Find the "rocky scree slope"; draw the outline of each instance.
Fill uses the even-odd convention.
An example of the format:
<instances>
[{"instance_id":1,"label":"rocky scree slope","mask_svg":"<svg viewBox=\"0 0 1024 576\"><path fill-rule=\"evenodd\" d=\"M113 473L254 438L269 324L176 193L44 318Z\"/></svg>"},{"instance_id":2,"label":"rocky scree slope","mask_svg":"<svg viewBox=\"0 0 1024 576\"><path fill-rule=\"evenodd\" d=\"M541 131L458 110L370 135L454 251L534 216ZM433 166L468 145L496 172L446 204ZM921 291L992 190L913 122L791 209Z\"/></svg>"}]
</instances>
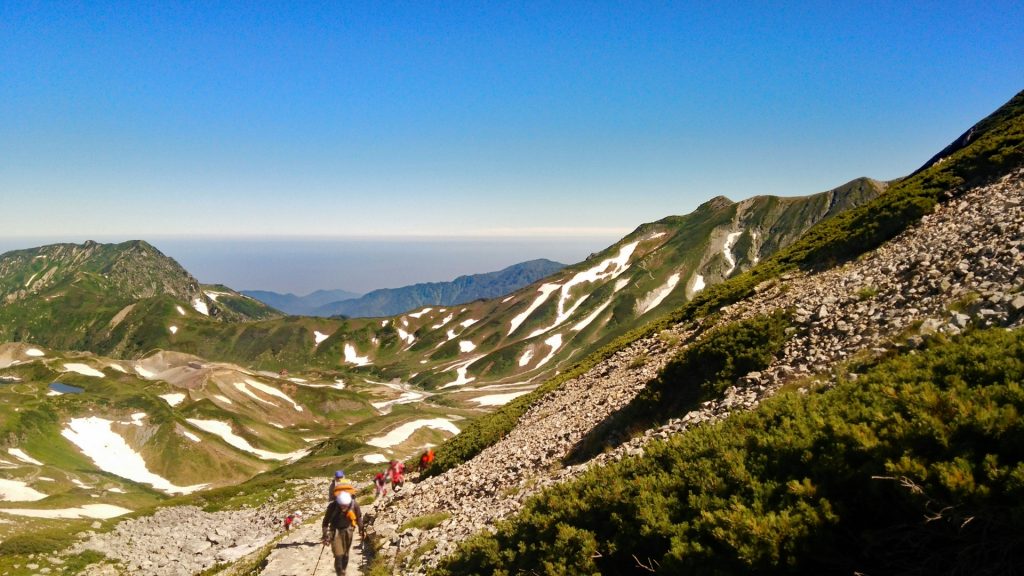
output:
<instances>
[{"instance_id":1,"label":"rocky scree slope","mask_svg":"<svg viewBox=\"0 0 1024 576\"><path fill-rule=\"evenodd\" d=\"M727 416L731 411L751 409L786 383L816 375L828 379L833 368L857 354L880 354L890 349L911 347L924 335L936 332L954 334L970 326L1021 326L1024 306L1024 171L1017 170L994 184L976 188L947 203L875 251L845 265L816 274L795 273L764 283L753 297L724 308L714 322L718 325L783 309L792 310L796 329L778 358L767 369L744 376L720 398L585 463L564 467L563 460L593 428L631 401L679 350L701 339L708 327L701 321L675 325L663 334L638 340L536 403L505 438L462 466L419 483L379 504L375 526L382 552L400 563L395 569L403 573L418 573L453 551L460 541L519 510L525 499L543 489L575 477L588 467L642 452L645 442L683 432L690 426ZM437 512L449 513L449 518L429 530L399 529L408 520ZM433 541L437 545L414 563L403 564L410 552Z\"/></svg>"},{"instance_id":2,"label":"rocky scree slope","mask_svg":"<svg viewBox=\"0 0 1024 576\"><path fill-rule=\"evenodd\" d=\"M217 565L228 565L251 557L283 535L282 519L289 513L299 512L300 523L320 523L324 509L324 483L313 480L292 480L289 487L298 495L286 499L284 488L277 490L266 503L237 510L208 512L197 506L177 506L162 508L152 515L121 521L110 532L98 533L91 531L81 534L83 540L62 554L69 555L89 550L102 553L108 560L90 567L83 573L87 576L126 574L145 574L155 576L187 576L208 570Z\"/></svg>"}]
</instances>

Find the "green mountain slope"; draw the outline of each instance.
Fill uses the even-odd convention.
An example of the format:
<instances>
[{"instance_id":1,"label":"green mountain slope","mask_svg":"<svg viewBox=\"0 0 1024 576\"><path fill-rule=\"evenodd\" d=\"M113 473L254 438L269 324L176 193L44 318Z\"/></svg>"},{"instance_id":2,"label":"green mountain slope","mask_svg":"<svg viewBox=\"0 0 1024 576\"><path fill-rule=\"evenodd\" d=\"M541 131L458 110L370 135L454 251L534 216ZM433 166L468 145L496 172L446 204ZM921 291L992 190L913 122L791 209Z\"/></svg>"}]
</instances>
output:
<instances>
[{"instance_id":1,"label":"green mountain slope","mask_svg":"<svg viewBox=\"0 0 1024 576\"><path fill-rule=\"evenodd\" d=\"M0 254L0 341L26 341L58 349L89 350L102 353L123 348L125 343L116 341L116 334L124 331L123 323L130 317L140 317L139 310L159 310L165 317L195 315L218 323L279 316L280 314L225 287L205 287L175 262L144 241L132 241L119 244L99 244L91 241L81 245L58 244Z\"/></svg>"},{"instance_id":2,"label":"green mountain slope","mask_svg":"<svg viewBox=\"0 0 1024 576\"><path fill-rule=\"evenodd\" d=\"M259 290L241 290L242 294L260 301L273 308L292 315L314 315L317 308L339 301L359 298L361 294L340 290L318 290L304 296L299 296L290 293L284 294L271 291Z\"/></svg>"}]
</instances>

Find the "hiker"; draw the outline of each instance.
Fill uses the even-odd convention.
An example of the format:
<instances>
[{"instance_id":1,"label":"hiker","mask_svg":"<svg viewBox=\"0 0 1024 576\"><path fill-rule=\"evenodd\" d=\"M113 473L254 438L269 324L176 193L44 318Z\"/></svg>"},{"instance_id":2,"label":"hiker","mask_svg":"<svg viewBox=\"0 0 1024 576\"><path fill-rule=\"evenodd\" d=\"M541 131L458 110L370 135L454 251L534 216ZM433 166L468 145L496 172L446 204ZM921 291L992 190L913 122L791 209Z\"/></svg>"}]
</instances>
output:
<instances>
[{"instance_id":1,"label":"hiker","mask_svg":"<svg viewBox=\"0 0 1024 576\"><path fill-rule=\"evenodd\" d=\"M404 482L404 475L405 467L404 463L398 460L392 460L389 467L388 474L391 481L392 489L393 491L397 492Z\"/></svg>"},{"instance_id":2,"label":"hiker","mask_svg":"<svg viewBox=\"0 0 1024 576\"><path fill-rule=\"evenodd\" d=\"M382 472L378 472L374 478L375 488L376 486L375 498L381 498L382 496L386 496L387 491L386 482L386 475Z\"/></svg>"},{"instance_id":3,"label":"hiker","mask_svg":"<svg viewBox=\"0 0 1024 576\"><path fill-rule=\"evenodd\" d=\"M422 473L431 465L434 459L434 451L430 448L420 457L418 472Z\"/></svg>"},{"instance_id":4,"label":"hiker","mask_svg":"<svg viewBox=\"0 0 1024 576\"><path fill-rule=\"evenodd\" d=\"M328 501L334 500L336 488L340 487L354 496L356 492L355 486L347 479L343 470L336 471L328 489Z\"/></svg>"},{"instance_id":5,"label":"hiker","mask_svg":"<svg viewBox=\"0 0 1024 576\"><path fill-rule=\"evenodd\" d=\"M337 576L344 576L349 558L349 553L356 527L358 527L361 540L365 538L365 533L361 511L353 496L346 491L338 489L332 501L327 507L322 524L322 543L325 547L329 542L335 559L334 565Z\"/></svg>"},{"instance_id":6,"label":"hiker","mask_svg":"<svg viewBox=\"0 0 1024 576\"><path fill-rule=\"evenodd\" d=\"M293 514L290 514L285 517L284 522L284 527L286 531L289 531L291 526L294 522L295 518Z\"/></svg>"}]
</instances>

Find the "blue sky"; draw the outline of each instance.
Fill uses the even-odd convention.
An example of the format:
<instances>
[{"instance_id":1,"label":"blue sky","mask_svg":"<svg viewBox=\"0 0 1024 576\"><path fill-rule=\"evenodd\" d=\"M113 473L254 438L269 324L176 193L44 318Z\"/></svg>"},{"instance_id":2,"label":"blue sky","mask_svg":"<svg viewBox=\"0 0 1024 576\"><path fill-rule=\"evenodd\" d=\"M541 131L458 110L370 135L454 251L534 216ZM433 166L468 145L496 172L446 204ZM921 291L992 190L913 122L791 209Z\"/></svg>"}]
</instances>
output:
<instances>
[{"instance_id":1,"label":"blue sky","mask_svg":"<svg viewBox=\"0 0 1024 576\"><path fill-rule=\"evenodd\" d=\"M726 3L476 2L13 2L0 3L0 236L67 239L212 236L618 236L639 224L690 210L719 193L736 200L759 194L800 195L822 191L862 175L888 180L910 172L960 133L1024 87L1024 4L1017 2Z\"/></svg>"}]
</instances>

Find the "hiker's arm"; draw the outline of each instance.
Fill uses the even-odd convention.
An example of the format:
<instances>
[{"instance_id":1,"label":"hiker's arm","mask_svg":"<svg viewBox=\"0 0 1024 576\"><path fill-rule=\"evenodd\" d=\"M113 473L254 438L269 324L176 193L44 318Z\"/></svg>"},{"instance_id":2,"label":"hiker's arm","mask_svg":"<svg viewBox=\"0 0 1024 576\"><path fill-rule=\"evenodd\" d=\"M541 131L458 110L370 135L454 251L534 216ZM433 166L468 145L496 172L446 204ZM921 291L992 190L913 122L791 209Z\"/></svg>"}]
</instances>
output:
<instances>
[{"instance_id":1,"label":"hiker's arm","mask_svg":"<svg viewBox=\"0 0 1024 576\"><path fill-rule=\"evenodd\" d=\"M361 537L363 537L365 533L364 521L362 513L358 503L353 502L354 507L354 511L356 515L357 526Z\"/></svg>"},{"instance_id":2,"label":"hiker's arm","mask_svg":"<svg viewBox=\"0 0 1024 576\"><path fill-rule=\"evenodd\" d=\"M322 523L322 539L325 543L329 538L329 533L330 521L332 513L332 508L336 505L332 502L328 507L325 513Z\"/></svg>"}]
</instances>

